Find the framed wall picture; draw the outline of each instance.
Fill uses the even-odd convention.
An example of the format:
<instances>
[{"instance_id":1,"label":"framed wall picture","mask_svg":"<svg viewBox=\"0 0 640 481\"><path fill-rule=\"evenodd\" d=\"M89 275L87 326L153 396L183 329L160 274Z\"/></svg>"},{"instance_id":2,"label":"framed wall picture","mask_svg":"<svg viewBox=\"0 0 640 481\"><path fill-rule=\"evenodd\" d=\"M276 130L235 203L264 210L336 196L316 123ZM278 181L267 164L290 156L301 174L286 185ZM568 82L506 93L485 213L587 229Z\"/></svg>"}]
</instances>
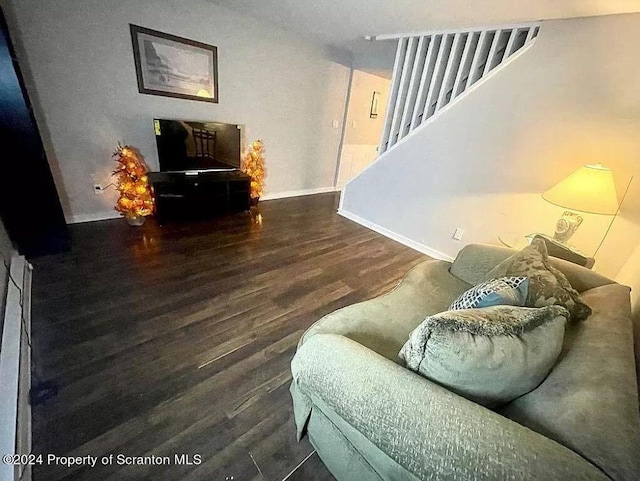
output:
<instances>
[{"instance_id":1,"label":"framed wall picture","mask_svg":"<svg viewBox=\"0 0 640 481\"><path fill-rule=\"evenodd\" d=\"M378 115L379 104L380 92L378 91L374 91L372 96L372 100L370 110L370 118L373 119L377 119Z\"/></svg>"},{"instance_id":2,"label":"framed wall picture","mask_svg":"<svg viewBox=\"0 0 640 481\"><path fill-rule=\"evenodd\" d=\"M130 25L139 92L146 94L166 96L184 99L218 103L217 47L134 25Z\"/></svg>"}]
</instances>

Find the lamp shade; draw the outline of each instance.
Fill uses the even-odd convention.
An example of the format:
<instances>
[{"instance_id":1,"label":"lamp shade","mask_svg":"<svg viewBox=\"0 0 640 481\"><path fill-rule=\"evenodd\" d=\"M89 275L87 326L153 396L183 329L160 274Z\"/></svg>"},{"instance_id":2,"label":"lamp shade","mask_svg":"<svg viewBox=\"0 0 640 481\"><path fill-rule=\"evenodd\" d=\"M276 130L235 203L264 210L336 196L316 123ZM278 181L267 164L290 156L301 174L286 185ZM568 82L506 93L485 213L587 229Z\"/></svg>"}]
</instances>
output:
<instances>
[{"instance_id":1,"label":"lamp shade","mask_svg":"<svg viewBox=\"0 0 640 481\"><path fill-rule=\"evenodd\" d=\"M541 195L546 201L564 208L595 214L615 215L618 210L619 204L613 177L611 170L600 164L582 166L563 180L545 192Z\"/></svg>"}]
</instances>

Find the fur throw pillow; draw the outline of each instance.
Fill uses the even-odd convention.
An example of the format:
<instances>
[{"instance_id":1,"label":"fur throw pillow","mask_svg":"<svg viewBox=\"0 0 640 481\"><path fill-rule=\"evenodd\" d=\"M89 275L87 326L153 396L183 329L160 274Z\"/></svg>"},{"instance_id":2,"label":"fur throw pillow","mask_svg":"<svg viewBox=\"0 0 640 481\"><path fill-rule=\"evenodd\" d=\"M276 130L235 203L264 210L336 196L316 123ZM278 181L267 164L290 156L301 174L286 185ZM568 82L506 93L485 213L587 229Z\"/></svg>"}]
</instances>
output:
<instances>
[{"instance_id":1,"label":"fur throw pillow","mask_svg":"<svg viewBox=\"0 0 640 481\"><path fill-rule=\"evenodd\" d=\"M533 308L509 306L493 306L484 308L447 311L427 317L411 334L399 353L400 358L407 368L465 397L485 406L494 407L504 404L534 389L543 381L554 365L562 349L567 313L562 306L549 306L537 309Z\"/></svg>"}]
</instances>

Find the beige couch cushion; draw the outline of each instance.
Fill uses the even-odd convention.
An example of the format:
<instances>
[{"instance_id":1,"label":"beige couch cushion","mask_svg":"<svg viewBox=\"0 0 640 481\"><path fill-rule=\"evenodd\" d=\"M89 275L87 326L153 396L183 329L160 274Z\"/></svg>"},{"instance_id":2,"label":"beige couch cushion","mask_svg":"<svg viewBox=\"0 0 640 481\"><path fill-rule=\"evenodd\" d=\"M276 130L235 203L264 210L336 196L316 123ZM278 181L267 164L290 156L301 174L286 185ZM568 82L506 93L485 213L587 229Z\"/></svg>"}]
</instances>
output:
<instances>
[{"instance_id":1,"label":"beige couch cushion","mask_svg":"<svg viewBox=\"0 0 640 481\"><path fill-rule=\"evenodd\" d=\"M582 323L568 324L564 347L557 364L546 379L538 388L516 400L503 410L502 414L572 449L599 467L614 480L640 480L640 425L633 350L632 326L630 316L629 288L618 284L610 284L582 292L583 299L593 308L593 314Z\"/></svg>"},{"instance_id":2,"label":"beige couch cushion","mask_svg":"<svg viewBox=\"0 0 640 481\"><path fill-rule=\"evenodd\" d=\"M501 262L518 251L500 246L477 244L470 244L461 249L451 267L451 274L472 285L476 285L484 280L488 272ZM550 256L550 262L552 266L560 270L567 278L572 287L579 293L603 285L612 284L614 281L578 265Z\"/></svg>"}]
</instances>

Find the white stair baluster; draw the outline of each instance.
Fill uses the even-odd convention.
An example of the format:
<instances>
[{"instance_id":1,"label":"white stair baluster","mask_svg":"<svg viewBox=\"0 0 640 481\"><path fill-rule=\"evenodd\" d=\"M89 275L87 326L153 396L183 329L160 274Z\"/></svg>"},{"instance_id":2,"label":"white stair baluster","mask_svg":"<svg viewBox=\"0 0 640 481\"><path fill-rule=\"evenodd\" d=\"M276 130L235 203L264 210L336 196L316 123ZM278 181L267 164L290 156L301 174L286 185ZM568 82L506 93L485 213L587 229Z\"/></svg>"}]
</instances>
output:
<instances>
[{"instance_id":1,"label":"white stair baluster","mask_svg":"<svg viewBox=\"0 0 640 481\"><path fill-rule=\"evenodd\" d=\"M431 116L434 112L431 108L436 101L440 89L442 76L444 75L444 70L446 67L446 59L448 58L452 35L444 35L441 42L436 61L434 73L431 80L421 121L422 124L427 118Z\"/></svg>"},{"instance_id":2,"label":"white stair baluster","mask_svg":"<svg viewBox=\"0 0 640 481\"><path fill-rule=\"evenodd\" d=\"M400 127L400 130L398 139L400 139L410 131L410 124L416 105L417 91L419 87L419 82L422 75L426 60L425 50L426 50L428 43L428 39L424 36L419 38L416 55L415 56L415 64L410 79Z\"/></svg>"},{"instance_id":3,"label":"white stair baluster","mask_svg":"<svg viewBox=\"0 0 640 481\"><path fill-rule=\"evenodd\" d=\"M452 88L460 66L460 62L463 48L467 39L467 35L458 33L455 36L447 64L436 106L435 113L448 103L447 95Z\"/></svg>"},{"instance_id":4,"label":"white stair baluster","mask_svg":"<svg viewBox=\"0 0 640 481\"><path fill-rule=\"evenodd\" d=\"M428 91L435 68L437 57L442 39L442 36L437 36L435 35L430 37L429 47L426 56L425 67L424 67L416 100L416 107L412 119L410 130L412 130L420 125L426 104Z\"/></svg>"},{"instance_id":5,"label":"white stair baluster","mask_svg":"<svg viewBox=\"0 0 640 481\"><path fill-rule=\"evenodd\" d=\"M488 74L492 67L491 66L497 53L498 49L499 38L502 30L497 30L494 35L489 53L487 58L482 76L483 77Z\"/></svg>"},{"instance_id":6,"label":"white stair baluster","mask_svg":"<svg viewBox=\"0 0 640 481\"><path fill-rule=\"evenodd\" d=\"M389 114L395 110L399 88L400 76L400 70L402 67L408 42L408 38L400 38L398 42L392 77L392 81L386 113L382 137L379 149L380 154L387 150L391 130L392 116Z\"/></svg>"},{"instance_id":7,"label":"white stair baluster","mask_svg":"<svg viewBox=\"0 0 640 481\"><path fill-rule=\"evenodd\" d=\"M471 66L480 35L473 32L468 34L469 35L465 45L456 79L454 84L452 96L452 101L461 93L465 90L470 71Z\"/></svg>"},{"instance_id":8,"label":"white stair baluster","mask_svg":"<svg viewBox=\"0 0 640 481\"><path fill-rule=\"evenodd\" d=\"M488 36L486 31L482 31L478 43L471 66L469 79L467 83L467 87L473 85L482 75L481 64L483 55L483 51L488 48L487 45Z\"/></svg>"},{"instance_id":9,"label":"white stair baluster","mask_svg":"<svg viewBox=\"0 0 640 481\"><path fill-rule=\"evenodd\" d=\"M399 139L400 123L407 94L408 86L415 56L415 50L417 46L417 42L416 37L410 37L408 40L408 45L405 54L402 70L400 77L399 88L394 110L391 124L391 128L388 143L388 148L394 145Z\"/></svg>"},{"instance_id":10,"label":"white stair baluster","mask_svg":"<svg viewBox=\"0 0 640 481\"><path fill-rule=\"evenodd\" d=\"M511 32L506 48L503 59L507 59L508 58L514 53L514 49L516 44L515 42L519 34L520 30L515 28L511 31Z\"/></svg>"},{"instance_id":11,"label":"white stair baluster","mask_svg":"<svg viewBox=\"0 0 640 481\"><path fill-rule=\"evenodd\" d=\"M391 87L379 153L383 153L405 137L431 117L455 101L461 94L469 89L516 53L531 45L539 33L540 25L530 23L496 28L472 29L392 36L380 35L376 39L398 39Z\"/></svg>"}]
</instances>

